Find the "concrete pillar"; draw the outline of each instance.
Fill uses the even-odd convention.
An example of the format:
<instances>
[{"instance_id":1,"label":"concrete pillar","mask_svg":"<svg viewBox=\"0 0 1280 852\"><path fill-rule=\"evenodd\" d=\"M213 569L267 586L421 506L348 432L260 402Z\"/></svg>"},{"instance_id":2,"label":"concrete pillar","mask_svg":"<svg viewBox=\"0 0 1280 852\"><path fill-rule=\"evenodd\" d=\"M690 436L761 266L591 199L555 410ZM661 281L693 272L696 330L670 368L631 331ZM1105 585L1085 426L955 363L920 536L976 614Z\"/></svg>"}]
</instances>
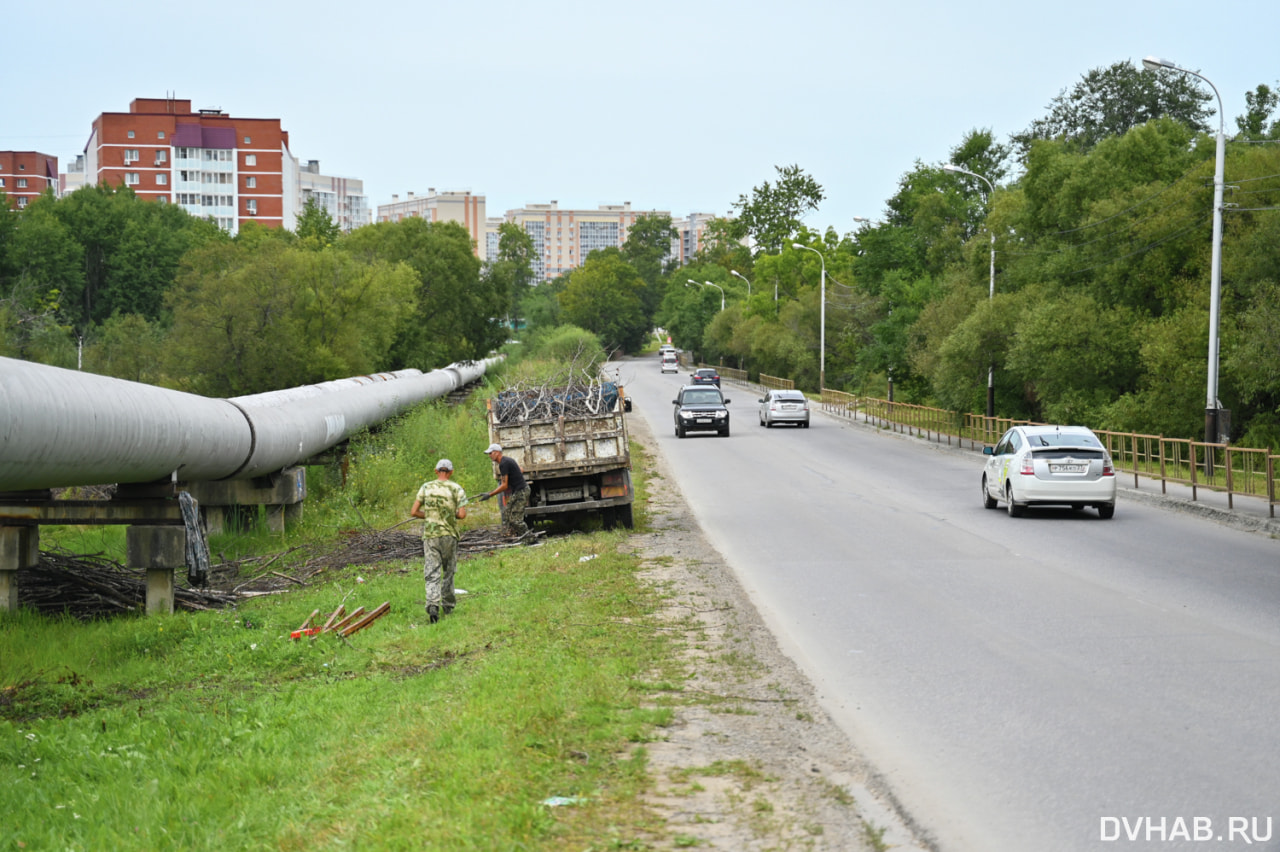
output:
<instances>
[{"instance_id":1,"label":"concrete pillar","mask_svg":"<svg viewBox=\"0 0 1280 852\"><path fill-rule=\"evenodd\" d=\"M186 532L184 526L149 526L136 525L127 527L126 534L127 566L145 569L147 573L146 598L146 614L172 614L174 610L174 570L185 564Z\"/></svg>"},{"instance_id":2,"label":"concrete pillar","mask_svg":"<svg viewBox=\"0 0 1280 852\"><path fill-rule=\"evenodd\" d=\"M36 566L39 560L39 532L37 526L0 526L0 611L16 611L18 607L18 586L17 573L19 569Z\"/></svg>"}]
</instances>

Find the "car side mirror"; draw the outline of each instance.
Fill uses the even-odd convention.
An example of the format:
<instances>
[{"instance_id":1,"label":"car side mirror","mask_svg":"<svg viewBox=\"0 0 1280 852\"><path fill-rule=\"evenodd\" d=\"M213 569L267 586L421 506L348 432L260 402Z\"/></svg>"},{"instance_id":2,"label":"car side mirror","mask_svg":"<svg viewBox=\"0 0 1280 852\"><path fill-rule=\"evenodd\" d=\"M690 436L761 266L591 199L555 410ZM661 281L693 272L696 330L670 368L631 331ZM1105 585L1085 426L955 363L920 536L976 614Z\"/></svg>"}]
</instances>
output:
<instances>
[{"instance_id":1,"label":"car side mirror","mask_svg":"<svg viewBox=\"0 0 1280 852\"><path fill-rule=\"evenodd\" d=\"M679 400L677 399L673 399L672 402L672 404L678 405L679 404Z\"/></svg>"},{"instance_id":2,"label":"car side mirror","mask_svg":"<svg viewBox=\"0 0 1280 852\"><path fill-rule=\"evenodd\" d=\"M726 406L730 404L731 402L731 400L727 398L725 400L724 398L724 403Z\"/></svg>"},{"instance_id":3,"label":"car side mirror","mask_svg":"<svg viewBox=\"0 0 1280 852\"><path fill-rule=\"evenodd\" d=\"M983 450L983 455L994 455L994 448L989 446L985 446Z\"/></svg>"},{"instance_id":4,"label":"car side mirror","mask_svg":"<svg viewBox=\"0 0 1280 852\"><path fill-rule=\"evenodd\" d=\"M765 403L766 400L764 398L756 400L760 403Z\"/></svg>"}]
</instances>

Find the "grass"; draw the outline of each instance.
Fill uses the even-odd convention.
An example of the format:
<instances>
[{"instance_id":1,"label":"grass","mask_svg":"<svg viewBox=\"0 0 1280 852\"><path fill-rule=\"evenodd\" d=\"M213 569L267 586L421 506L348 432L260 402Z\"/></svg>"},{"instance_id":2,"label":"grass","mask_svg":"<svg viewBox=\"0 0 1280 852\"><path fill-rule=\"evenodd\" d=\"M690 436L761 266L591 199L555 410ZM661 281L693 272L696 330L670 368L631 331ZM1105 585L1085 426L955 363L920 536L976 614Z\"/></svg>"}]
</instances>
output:
<instances>
[{"instance_id":1,"label":"grass","mask_svg":"<svg viewBox=\"0 0 1280 852\"><path fill-rule=\"evenodd\" d=\"M424 618L420 561L347 567L286 594L246 600L236 610L82 622L21 611L0 617L0 849L547 850L645 849L661 826L639 799L648 782L644 744L673 717L663 703L679 700L671 632L653 628L659 593L636 580L637 559L618 552L623 533L599 532L551 539L540 547L497 552L460 563L457 585L467 590L454 614L431 626ZM347 484L325 472L309 477L310 493L302 524L280 535L260 528L210 541L214 553L267 553L334 539L343 529L389 526L405 518L415 490L441 454L452 458L469 494L492 482L481 417L474 404L458 409L429 405L354 443ZM375 607L387 600L391 613L345 641L330 635L295 641L288 636L313 609ZM99 529L61 528L41 541L109 553L121 544ZM496 512L486 504L463 524L495 524Z\"/></svg>"}]
</instances>

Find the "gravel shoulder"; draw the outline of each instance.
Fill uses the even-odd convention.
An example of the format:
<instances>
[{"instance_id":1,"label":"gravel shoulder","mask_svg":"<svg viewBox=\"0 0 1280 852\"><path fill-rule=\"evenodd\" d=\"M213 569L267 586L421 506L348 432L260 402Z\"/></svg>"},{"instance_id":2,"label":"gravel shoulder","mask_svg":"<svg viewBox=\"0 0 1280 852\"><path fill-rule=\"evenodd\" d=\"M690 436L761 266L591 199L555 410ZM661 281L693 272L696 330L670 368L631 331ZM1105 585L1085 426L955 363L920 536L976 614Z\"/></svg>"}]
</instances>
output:
<instances>
[{"instance_id":1,"label":"gravel shoulder","mask_svg":"<svg viewBox=\"0 0 1280 852\"><path fill-rule=\"evenodd\" d=\"M932 848L895 804L885 786L821 706L811 684L791 659L782 653L729 566L702 533L643 418L629 418L632 439L642 446L648 480L647 531L630 536L625 547L641 557L643 578L667 592L666 622L684 633L686 680L673 724L660 731L661 739L646 745L655 782L647 804L668 823L667 836L654 841L653 849L698 848L733 850L928 850Z\"/></svg>"}]
</instances>

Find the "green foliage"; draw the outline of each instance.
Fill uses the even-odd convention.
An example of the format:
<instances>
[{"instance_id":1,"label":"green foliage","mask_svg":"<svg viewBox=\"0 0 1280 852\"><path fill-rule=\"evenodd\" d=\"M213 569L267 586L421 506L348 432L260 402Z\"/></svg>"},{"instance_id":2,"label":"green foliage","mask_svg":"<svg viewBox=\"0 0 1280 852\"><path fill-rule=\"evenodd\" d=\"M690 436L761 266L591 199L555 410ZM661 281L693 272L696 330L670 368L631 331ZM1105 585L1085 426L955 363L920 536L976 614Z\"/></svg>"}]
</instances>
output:
<instances>
[{"instance_id":1,"label":"green foliage","mask_svg":"<svg viewBox=\"0 0 1280 852\"><path fill-rule=\"evenodd\" d=\"M539 331L532 335L528 344L527 359L556 365L558 370L567 366L576 372L581 371L593 376L608 359L608 355L597 335L576 326L566 325Z\"/></svg>"},{"instance_id":2,"label":"green foliage","mask_svg":"<svg viewBox=\"0 0 1280 852\"><path fill-rule=\"evenodd\" d=\"M804 214L816 209L825 196L823 188L797 165L775 166L777 174L776 183L771 184L767 181L753 189L750 197L742 194L733 206L739 213L730 225L730 235L738 240L748 236L754 241L756 254L773 254L783 249L801 229Z\"/></svg>"},{"instance_id":3,"label":"green foliage","mask_svg":"<svg viewBox=\"0 0 1280 852\"><path fill-rule=\"evenodd\" d=\"M1190 75L1168 69L1154 72L1139 68L1131 62L1122 61L1105 68L1092 68L1069 91L1065 89L1050 102L1048 115L1032 122L1027 129L1013 138L1023 156L1027 153L1034 140L1053 139L1065 140L1074 150L1086 152L1104 138L1120 136L1136 126L1166 116L1194 130L1207 131L1206 118L1214 113L1207 104L1214 98L1198 80Z\"/></svg>"},{"instance_id":4,"label":"green foliage","mask_svg":"<svg viewBox=\"0 0 1280 852\"><path fill-rule=\"evenodd\" d=\"M331 246L340 238L341 231L326 209L320 206L313 197L308 197L303 210L297 218L295 234L304 245L313 249L320 249Z\"/></svg>"},{"instance_id":5,"label":"green foliage","mask_svg":"<svg viewBox=\"0 0 1280 852\"><path fill-rule=\"evenodd\" d=\"M168 352L173 376L189 375L190 390L212 396L232 396L290 387L386 369L395 335L413 314L415 281L411 271L402 265L361 261L341 249L312 250L290 247L280 240L258 240L252 250L239 243L214 243L191 253L167 303L174 314ZM201 365L199 372L190 375L191 365Z\"/></svg>"},{"instance_id":6,"label":"green foliage","mask_svg":"<svg viewBox=\"0 0 1280 852\"><path fill-rule=\"evenodd\" d=\"M359 228L340 240L339 247L367 263L405 264L417 277L413 317L398 328L390 366L432 369L458 360L482 358L506 338L500 318L507 313L509 293L493 278L482 277L469 234L463 226L455 222L428 222L416 216L395 223L383 222Z\"/></svg>"},{"instance_id":7,"label":"green foliage","mask_svg":"<svg viewBox=\"0 0 1280 852\"><path fill-rule=\"evenodd\" d=\"M570 274L568 283L559 298L564 318L571 323L597 334L607 349L636 353L642 345L650 325L645 313L643 294L646 284L632 266L625 261L616 249L592 253L584 264Z\"/></svg>"},{"instance_id":8,"label":"green foliage","mask_svg":"<svg viewBox=\"0 0 1280 852\"><path fill-rule=\"evenodd\" d=\"M91 343L84 350L84 369L90 372L122 379L156 385L166 384L162 367L166 339L165 330L157 323L150 322L144 317L137 314L115 314L97 327Z\"/></svg>"}]
</instances>

